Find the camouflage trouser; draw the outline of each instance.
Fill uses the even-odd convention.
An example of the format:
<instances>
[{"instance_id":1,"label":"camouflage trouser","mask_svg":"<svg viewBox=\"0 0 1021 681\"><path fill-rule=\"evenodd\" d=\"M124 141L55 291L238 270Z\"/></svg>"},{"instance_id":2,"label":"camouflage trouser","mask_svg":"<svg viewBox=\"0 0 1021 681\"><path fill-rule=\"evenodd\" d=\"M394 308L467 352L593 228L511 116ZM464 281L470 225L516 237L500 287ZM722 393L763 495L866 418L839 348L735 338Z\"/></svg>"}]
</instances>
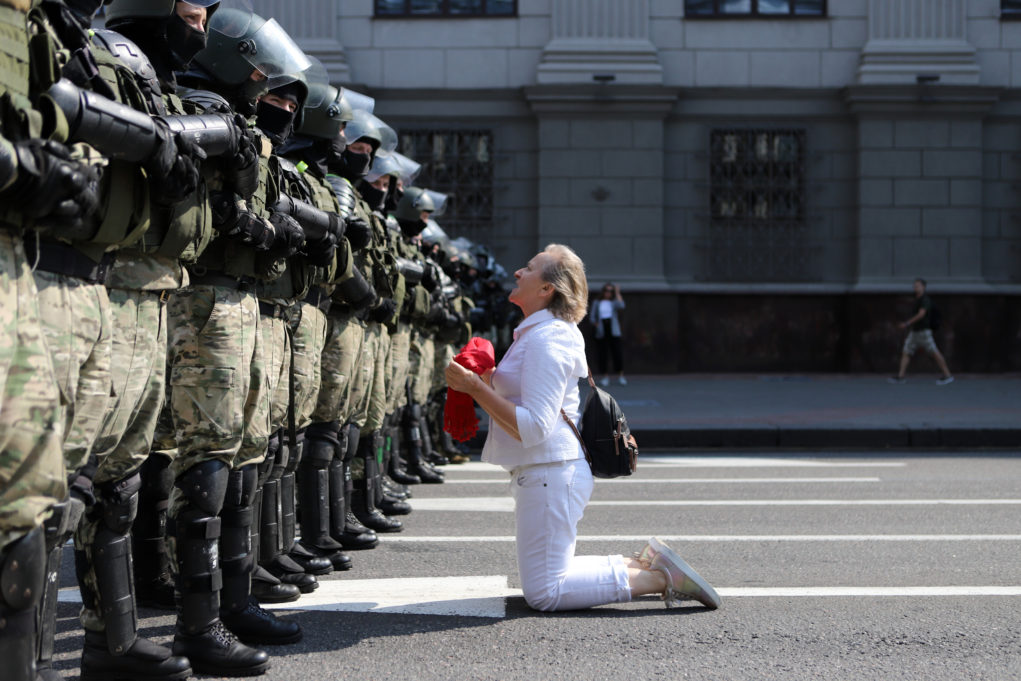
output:
<instances>
[{"instance_id":1,"label":"camouflage trouser","mask_svg":"<svg viewBox=\"0 0 1021 681\"><path fill-rule=\"evenodd\" d=\"M93 479L96 486L121 480L138 469L148 456L165 394L166 354L166 308L159 291L134 291L112 288L109 293L113 323L112 381L114 398L93 449L98 459L98 467ZM85 513L74 535L76 551L83 553L87 560L78 562L79 580L91 588L83 590L83 603L79 618L86 630L100 631L105 629L101 604L85 598L87 593L98 594L93 548L96 533L104 522L99 514Z\"/></svg>"},{"instance_id":2,"label":"camouflage trouser","mask_svg":"<svg viewBox=\"0 0 1021 681\"><path fill-rule=\"evenodd\" d=\"M62 435L58 390L50 356L43 336L36 285L29 268L21 238L0 228L0 549L20 538L39 525L48 517L50 506L66 497L66 479L61 445Z\"/></svg>"},{"instance_id":3,"label":"camouflage trouser","mask_svg":"<svg viewBox=\"0 0 1021 681\"><path fill-rule=\"evenodd\" d=\"M432 380L434 372L435 354L435 344L432 337L416 331L412 336L410 350L410 373L412 384L412 396L416 404L424 405L428 402L432 389Z\"/></svg>"},{"instance_id":4,"label":"camouflage trouser","mask_svg":"<svg viewBox=\"0 0 1021 681\"><path fill-rule=\"evenodd\" d=\"M318 307L305 303L298 303L292 308L299 316L298 323L292 335L294 384L295 421L298 429L307 428L312 421L312 414L315 409L322 379L321 358L326 342L328 325L326 316Z\"/></svg>"},{"instance_id":5,"label":"camouflage trouser","mask_svg":"<svg viewBox=\"0 0 1021 681\"><path fill-rule=\"evenodd\" d=\"M263 347L264 372L266 377L266 390L270 398L269 403L262 407L266 414L257 413L256 418L268 422L268 432L272 433L286 425L290 398L291 344L288 326L288 321L278 316L263 315L260 320L260 330Z\"/></svg>"},{"instance_id":6,"label":"camouflage trouser","mask_svg":"<svg viewBox=\"0 0 1021 681\"><path fill-rule=\"evenodd\" d=\"M362 435L380 429L386 416L387 404L387 369L391 347L390 336L384 324L368 321L366 335L366 346L375 345L372 353L373 369L366 410L365 421L360 428ZM368 361L369 351L363 353Z\"/></svg>"},{"instance_id":7,"label":"camouflage trouser","mask_svg":"<svg viewBox=\"0 0 1021 681\"><path fill-rule=\"evenodd\" d=\"M109 293L113 325L111 378L113 397L93 450L99 460L94 480L96 484L120 480L140 467L147 457L152 446L157 423L165 398L167 338L166 306L159 291L134 291L112 288Z\"/></svg>"},{"instance_id":8,"label":"camouflage trouser","mask_svg":"<svg viewBox=\"0 0 1021 681\"><path fill-rule=\"evenodd\" d=\"M410 351L412 332L412 327L409 323L400 322L395 332L391 334L391 344L386 387L387 397L387 412L390 413L407 404L407 386L410 364Z\"/></svg>"},{"instance_id":9,"label":"camouflage trouser","mask_svg":"<svg viewBox=\"0 0 1021 681\"><path fill-rule=\"evenodd\" d=\"M73 472L84 464L105 418L111 394L111 373L112 326L108 293L105 286L54 273L37 271L35 277L39 295L39 305L45 338L64 403L64 456L67 469Z\"/></svg>"},{"instance_id":10,"label":"camouflage trouser","mask_svg":"<svg viewBox=\"0 0 1021 681\"><path fill-rule=\"evenodd\" d=\"M199 462L217 459L235 467L256 461L241 454L243 447L250 457L252 452L266 451L268 423L257 423L254 418L262 400L268 400L262 363L262 343L260 338L258 301L253 293L227 287L211 286L194 286L175 293L171 298L168 307L170 386L169 407L172 415L177 447L173 468L175 478Z\"/></svg>"},{"instance_id":11,"label":"camouflage trouser","mask_svg":"<svg viewBox=\"0 0 1021 681\"><path fill-rule=\"evenodd\" d=\"M431 387L430 392L441 390L446 388L445 368L453 359L457 355L457 350L454 345L448 343L446 344L437 344L435 350L435 356Z\"/></svg>"},{"instance_id":12,"label":"camouflage trouser","mask_svg":"<svg viewBox=\"0 0 1021 681\"><path fill-rule=\"evenodd\" d=\"M321 381L315 409L312 416L312 422L327 422L338 421L342 423L353 422L358 409L354 406L356 397L360 398L363 393L352 394L364 370L361 354L363 349L365 324L349 313L331 312L328 316L327 335L321 355Z\"/></svg>"}]
</instances>

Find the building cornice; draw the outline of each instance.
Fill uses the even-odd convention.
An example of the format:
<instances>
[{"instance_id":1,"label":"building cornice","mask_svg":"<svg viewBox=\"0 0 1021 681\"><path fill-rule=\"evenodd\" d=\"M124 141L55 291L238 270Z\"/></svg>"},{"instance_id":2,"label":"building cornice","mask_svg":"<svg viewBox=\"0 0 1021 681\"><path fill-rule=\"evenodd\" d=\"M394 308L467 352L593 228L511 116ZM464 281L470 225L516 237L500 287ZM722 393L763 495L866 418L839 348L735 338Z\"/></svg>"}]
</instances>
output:
<instances>
[{"instance_id":1,"label":"building cornice","mask_svg":"<svg viewBox=\"0 0 1021 681\"><path fill-rule=\"evenodd\" d=\"M853 85L842 90L842 96L849 110L857 115L884 114L940 115L985 115L998 103L1004 91L1001 87L969 85L913 85L872 84L868 85Z\"/></svg>"},{"instance_id":2,"label":"building cornice","mask_svg":"<svg viewBox=\"0 0 1021 681\"><path fill-rule=\"evenodd\" d=\"M525 86L522 91L533 112L544 115L578 115L616 117L624 114L657 118L664 118L670 113L681 92L681 88L655 85L567 84Z\"/></svg>"}]
</instances>

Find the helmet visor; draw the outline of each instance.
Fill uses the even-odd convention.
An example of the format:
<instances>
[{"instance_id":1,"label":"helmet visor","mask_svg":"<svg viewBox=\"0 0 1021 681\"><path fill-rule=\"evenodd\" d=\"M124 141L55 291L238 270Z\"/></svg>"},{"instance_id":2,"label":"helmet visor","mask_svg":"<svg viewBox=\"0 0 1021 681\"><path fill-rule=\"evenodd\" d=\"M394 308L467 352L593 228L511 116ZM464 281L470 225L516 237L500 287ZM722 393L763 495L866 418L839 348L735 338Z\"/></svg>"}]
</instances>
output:
<instances>
[{"instance_id":1,"label":"helmet visor","mask_svg":"<svg viewBox=\"0 0 1021 681\"><path fill-rule=\"evenodd\" d=\"M317 108L323 103L328 92L329 81L329 77L327 72L321 61L314 57L307 57L310 61L310 66L304 71L304 75L308 88L308 92L304 107L310 109Z\"/></svg>"},{"instance_id":2,"label":"helmet visor","mask_svg":"<svg viewBox=\"0 0 1021 681\"><path fill-rule=\"evenodd\" d=\"M297 79L300 73L306 70L313 64L293 40L274 19L269 19L240 46L242 57L255 69L266 76L268 89L279 87Z\"/></svg>"},{"instance_id":3,"label":"helmet visor","mask_svg":"<svg viewBox=\"0 0 1021 681\"><path fill-rule=\"evenodd\" d=\"M374 159L371 167L365 178L370 183L374 182L384 175L389 175L393 177L400 177L400 166L393 156L383 156L377 155Z\"/></svg>"},{"instance_id":4,"label":"helmet visor","mask_svg":"<svg viewBox=\"0 0 1021 681\"><path fill-rule=\"evenodd\" d=\"M363 110L355 110L353 118L346 126L343 132L348 144L352 143L364 138L377 141L376 155L389 156L397 147L397 136L395 131L376 116Z\"/></svg>"},{"instance_id":5,"label":"helmet visor","mask_svg":"<svg viewBox=\"0 0 1021 681\"><path fill-rule=\"evenodd\" d=\"M399 177L404 187L408 187L412 186L415 180L421 171L421 165L408 157L395 151L391 156L397 161L400 166L400 173Z\"/></svg>"},{"instance_id":6,"label":"helmet visor","mask_svg":"<svg viewBox=\"0 0 1021 681\"><path fill-rule=\"evenodd\" d=\"M435 207L433 214L434 217L439 217L444 214L447 206L448 196L449 195L428 189L425 189L424 192L432 201Z\"/></svg>"},{"instance_id":7,"label":"helmet visor","mask_svg":"<svg viewBox=\"0 0 1021 681\"><path fill-rule=\"evenodd\" d=\"M240 38L248 32L254 17L254 11L248 0L223 0L219 5L216 14L209 20L209 30L214 31L231 38ZM189 3L209 7L202 4L201 0Z\"/></svg>"},{"instance_id":8,"label":"helmet visor","mask_svg":"<svg viewBox=\"0 0 1021 681\"><path fill-rule=\"evenodd\" d=\"M353 110L363 110L369 113L373 113L375 100L371 97L343 87L341 95Z\"/></svg>"}]
</instances>

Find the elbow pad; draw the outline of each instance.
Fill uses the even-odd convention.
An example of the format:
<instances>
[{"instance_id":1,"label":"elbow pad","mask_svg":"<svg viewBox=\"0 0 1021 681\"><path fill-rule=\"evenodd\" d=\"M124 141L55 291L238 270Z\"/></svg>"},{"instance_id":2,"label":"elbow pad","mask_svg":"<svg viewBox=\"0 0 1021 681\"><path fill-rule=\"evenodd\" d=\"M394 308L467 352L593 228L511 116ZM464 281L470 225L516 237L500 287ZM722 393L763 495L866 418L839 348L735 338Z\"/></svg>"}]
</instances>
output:
<instances>
[{"instance_id":1,"label":"elbow pad","mask_svg":"<svg viewBox=\"0 0 1021 681\"><path fill-rule=\"evenodd\" d=\"M358 269L354 269L352 277L339 284L337 288L338 293L344 301L357 309L361 310L366 309L375 303L377 297L375 291Z\"/></svg>"}]
</instances>

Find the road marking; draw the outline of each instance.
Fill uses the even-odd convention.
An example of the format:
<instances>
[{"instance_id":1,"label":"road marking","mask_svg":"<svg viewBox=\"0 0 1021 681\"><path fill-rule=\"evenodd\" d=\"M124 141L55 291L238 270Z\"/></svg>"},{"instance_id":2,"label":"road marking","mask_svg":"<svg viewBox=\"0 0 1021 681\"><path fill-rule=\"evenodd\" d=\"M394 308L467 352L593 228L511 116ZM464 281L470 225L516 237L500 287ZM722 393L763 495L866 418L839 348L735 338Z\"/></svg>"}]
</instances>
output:
<instances>
[{"instance_id":1,"label":"road marking","mask_svg":"<svg viewBox=\"0 0 1021 681\"><path fill-rule=\"evenodd\" d=\"M658 455L650 455L639 458L639 469L663 467L722 468L818 467L827 468L898 468L907 466L905 462L889 461L823 461L808 459L745 457ZM455 473L500 473L507 476L507 471L499 466L482 462L473 461L462 464L444 466L443 471L449 475Z\"/></svg>"},{"instance_id":2,"label":"road marking","mask_svg":"<svg viewBox=\"0 0 1021 681\"><path fill-rule=\"evenodd\" d=\"M763 588L745 587L717 588L718 593L724 598L745 597L936 597L959 596L1021 596L1021 586L919 586L881 587L856 587L777 587Z\"/></svg>"},{"instance_id":3,"label":"road marking","mask_svg":"<svg viewBox=\"0 0 1021 681\"><path fill-rule=\"evenodd\" d=\"M929 535L681 535L656 534L661 540L673 542L712 542L716 543L737 542L897 542L1017 542L1021 541L1021 534ZM497 543L514 542L516 537L510 535L442 536L418 536L392 535L383 540L388 543L472 543L493 542ZM650 535L578 535L577 542L646 542Z\"/></svg>"},{"instance_id":4,"label":"road marking","mask_svg":"<svg viewBox=\"0 0 1021 681\"><path fill-rule=\"evenodd\" d=\"M612 484L629 483L660 484L778 484L801 483L870 483L883 481L878 477L826 477L804 478L655 478L628 477L612 479L594 479L598 483ZM506 484L510 481L508 475L498 478L468 479L446 479L446 484Z\"/></svg>"},{"instance_id":5,"label":"road marking","mask_svg":"<svg viewBox=\"0 0 1021 681\"><path fill-rule=\"evenodd\" d=\"M844 468L897 468L906 466L906 462L876 461L820 461L808 459L769 458L749 457L722 457L672 456L668 455L641 457L638 462L639 471L644 468L663 467L735 468L805 467Z\"/></svg>"},{"instance_id":6,"label":"road marking","mask_svg":"<svg viewBox=\"0 0 1021 681\"><path fill-rule=\"evenodd\" d=\"M708 499L704 500L598 500L589 502L588 507L611 507L632 506L636 508L647 507L715 507L785 506L789 507L850 506L1002 506L1021 505L1021 499L801 499L749 500L743 499L721 500ZM477 497L463 498L455 497L415 498L410 501L415 511L514 512L514 498L508 497Z\"/></svg>"}]
</instances>

